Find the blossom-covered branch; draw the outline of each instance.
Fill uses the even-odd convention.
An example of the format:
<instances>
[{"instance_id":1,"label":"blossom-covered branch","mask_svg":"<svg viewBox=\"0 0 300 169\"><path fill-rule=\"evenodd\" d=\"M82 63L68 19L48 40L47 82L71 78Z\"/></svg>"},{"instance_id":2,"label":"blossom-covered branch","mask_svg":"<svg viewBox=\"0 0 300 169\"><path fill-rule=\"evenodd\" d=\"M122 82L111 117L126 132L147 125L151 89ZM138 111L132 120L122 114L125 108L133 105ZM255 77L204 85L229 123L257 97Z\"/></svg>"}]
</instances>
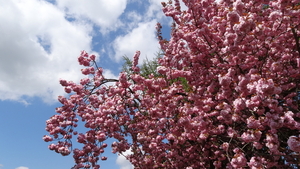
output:
<instances>
[{"instance_id":1,"label":"blossom-covered branch","mask_svg":"<svg viewBox=\"0 0 300 169\"><path fill-rule=\"evenodd\" d=\"M129 149L133 153L125 156L135 167L140 169L161 168L175 169L180 168L273 168L299 168L300 140L299 136L300 124L299 98L300 84L299 26L300 12L298 1L238 0L183 0L188 10L182 10L179 0L163 3L163 12L174 19L170 41L163 39L160 32L161 26L157 25L159 43L164 55L157 60L157 74L142 75L138 62L140 52L136 52L130 72L121 72L118 79L114 80L105 79L100 68L96 64L94 56L83 52L79 58L79 63L87 67L81 72L88 76L78 84L61 80L62 87L71 95L67 98L60 96L59 101L64 105L56 110L57 114L48 120L46 129L50 136L44 136L44 141L57 141L48 147L64 156L71 153L72 139L75 135L78 142L84 145L81 149L75 148L73 152L76 164L74 168L99 168L98 159L107 160L102 154L107 146L105 142L108 138L116 139L112 145L113 153L122 153ZM87 131L79 134L76 130L79 120L82 120ZM113 81L115 85L106 86L105 83Z\"/></svg>"}]
</instances>

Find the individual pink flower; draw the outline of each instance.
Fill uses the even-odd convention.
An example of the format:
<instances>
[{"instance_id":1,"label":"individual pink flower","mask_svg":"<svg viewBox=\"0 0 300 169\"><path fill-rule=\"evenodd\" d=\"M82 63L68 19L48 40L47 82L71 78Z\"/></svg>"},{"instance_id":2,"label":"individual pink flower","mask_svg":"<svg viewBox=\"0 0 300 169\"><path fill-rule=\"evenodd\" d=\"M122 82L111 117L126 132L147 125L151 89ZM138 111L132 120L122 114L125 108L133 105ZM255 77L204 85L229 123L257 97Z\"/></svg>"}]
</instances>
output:
<instances>
[{"instance_id":1,"label":"individual pink flower","mask_svg":"<svg viewBox=\"0 0 300 169\"><path fill-rule=\"evenodd\" d=\"M235 168L240 168L245 167L247 163L247 159L245 157L244 153L239 153L235 154L233 158L231 160L231 165Z\"/></svg>"},{"instance_id":2,"label":"individual pink flower","mask_svg":"<svg viewBox=\"0 0 300 169\"><path fill-rule=\"evenodd\" d=\"M53 141L53 138L47 135L46 134L43 138L43 140L47 142L52 141Z\"/></svg>"},{"instance_id":3,"label":"individual pink flower","mask_svg":"<svg viewBox=\"0 0 300 169\"><path fill-rule=\"evenodd\" d=\"M300 152L300 138L295 136L290 136L287 142L289 147L292 151L299 152Z\"/></svg>"},{"instance_id":4,"label":"individual pink flower","mask_svg":"<svg viewBox=\"0 0 300 169\"><path fill-rule=\"evenodd\" d=\"M133 58L133 66L136 67L137 66L140 54L140 51L136 51L136 52Z\"/></svg>"},{"instance_id":5,"label":"individual pink flower","mask_svg":"<svg viewBox=\"0 0 300 169\"><path fill-rule=\"evenodd\" d=\"M165 74L167 72L167 68L162 66L158 66L157 68L157 72L161 74Z\"/></svg>"}]
</instances>

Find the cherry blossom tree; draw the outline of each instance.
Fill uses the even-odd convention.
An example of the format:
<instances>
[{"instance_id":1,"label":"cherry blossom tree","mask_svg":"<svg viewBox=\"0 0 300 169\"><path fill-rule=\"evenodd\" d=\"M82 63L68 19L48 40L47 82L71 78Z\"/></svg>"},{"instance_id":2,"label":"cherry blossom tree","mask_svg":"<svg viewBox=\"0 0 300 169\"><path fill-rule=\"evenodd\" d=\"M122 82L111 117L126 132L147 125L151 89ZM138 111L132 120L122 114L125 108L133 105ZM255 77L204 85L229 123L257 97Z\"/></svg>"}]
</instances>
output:
<instances>
[{"instance_id":1,"label":"cherry blossom tree","mask_svg":"<svg viewBox=\"0 0 300 169\"><path fill-rule=\"evenodd\" d=\"M138 65L139 51L135 53L130 71L120 73L118 79L108 79L103 76L103 69L96 64L95 57L83 51L77 61L86 68L81 71L86 77L78 84L65 80L60 81L69 97L58 96L62 106L56 109L57 114L53 116L46 122L49 135L44 136L44 141L53 142L48 148L65 156L72 153L76 164L73 168L100 168L99 161L108 159L102 155L108 145L106 142L108 138L116 140L110 145L114 153L121 153L131 149L132 154L125 156L135 167L140 169L155 168L181 169L216 168L299 168L300 162L300 97L300 5L298 0L182 0L188 10L182 10L179 0L162 3L164 14L174 19L170 41L163 39L160 32L161 26L157 24L159 44L163 52L163 57L157 60L158 66L155 73L144 76ZM77 133L77 124L83 124L87 132ZM82 144L81 148L72 148L72 139ZM106 85L111 81L115 85Z\"/></svg>"}]
</instances>

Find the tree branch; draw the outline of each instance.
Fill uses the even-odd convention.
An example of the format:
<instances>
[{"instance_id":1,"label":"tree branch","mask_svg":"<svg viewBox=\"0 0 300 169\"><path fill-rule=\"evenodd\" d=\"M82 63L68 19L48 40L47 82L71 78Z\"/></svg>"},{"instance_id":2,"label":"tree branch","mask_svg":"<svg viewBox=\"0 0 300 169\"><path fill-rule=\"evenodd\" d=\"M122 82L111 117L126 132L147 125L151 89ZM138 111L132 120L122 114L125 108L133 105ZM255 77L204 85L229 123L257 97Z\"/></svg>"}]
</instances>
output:
<instances>
[{"instance_id":1,"label":"tree branch","mask_svg":"<svg viewBox=\"0 0 300 169\"><path fill-rule=\"evenodd\" d=\"M300 46L299 41L300 37L298 37L294 27L292 27L291 30L295 39L297 50L300 56Z\"/></svg>"}]
</instances>

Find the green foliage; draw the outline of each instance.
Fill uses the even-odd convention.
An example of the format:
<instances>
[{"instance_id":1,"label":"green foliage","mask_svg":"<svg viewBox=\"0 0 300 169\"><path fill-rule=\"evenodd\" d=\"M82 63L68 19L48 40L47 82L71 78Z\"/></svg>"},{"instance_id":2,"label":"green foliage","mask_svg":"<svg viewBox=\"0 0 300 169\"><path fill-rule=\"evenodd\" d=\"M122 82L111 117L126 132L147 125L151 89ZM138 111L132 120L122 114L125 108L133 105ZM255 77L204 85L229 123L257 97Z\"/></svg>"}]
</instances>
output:
<instances>
[{"instance_id":1,"label":"green foliage","mask_svg":"<svg viewBox=\"0 0 300 169\"><path fill-rule=\"evenodd\" d=\"M159 77L160 75L156 70L157 67L159 66L158 59L162 57L163 54L161 52L157 52L155 55L157 56L152 60L149 60L147 57L143 62L141 66L140 67L140 73L143 77L147 78L150 76L148 75L153 75L155 77ZM132 68L131 68L133 64L132 65L132 60L126 56L123 56L125 62L124 62L123 66L122 71L125 71L128 75L133 73Z\"/></svg>"},{"instance_id":2,"label":"green foliage","mask_svg":"<svg viewBox=\"0 0 300 169\"><path fill-rule=\"evenodd\" d=\"M131 68L132 66L132 61L130 60L131 59L126 56L126 55L124 56L123 57L124 61L125 61L122 68L122 71L126 72L128 75L133 73Z\"/></svg>"},{"instance_id":3,"label":"green foliage","mask_svg":"<svg viewBox=\"0 0 300 169\"><path fill-rule=\"evenodd\" d=\"M148 76L152 74L153 75L156 77L160 76L159 75L159 74L156 70L156 69L159 65L158 60L159 56L158 58L159 55L157 55L157 57L153 60L148 60L148 58L146 59L141 67L141 74L142 76L147 78Z\"/></svg>"},{"instance_id":4,"label":"green foliage","mask_svg":"<svg viewBox=\"0 0 300 169\"><path fill-rule=\"evenodd\" d=\"M179 76L178 81L182 83L180 84L182 84L185 91L185 92L189 92L193 90L192 89L188 83L189 82L185 79L187 78L181 77L180 78Z\"/></svg>"}]
</instances>

